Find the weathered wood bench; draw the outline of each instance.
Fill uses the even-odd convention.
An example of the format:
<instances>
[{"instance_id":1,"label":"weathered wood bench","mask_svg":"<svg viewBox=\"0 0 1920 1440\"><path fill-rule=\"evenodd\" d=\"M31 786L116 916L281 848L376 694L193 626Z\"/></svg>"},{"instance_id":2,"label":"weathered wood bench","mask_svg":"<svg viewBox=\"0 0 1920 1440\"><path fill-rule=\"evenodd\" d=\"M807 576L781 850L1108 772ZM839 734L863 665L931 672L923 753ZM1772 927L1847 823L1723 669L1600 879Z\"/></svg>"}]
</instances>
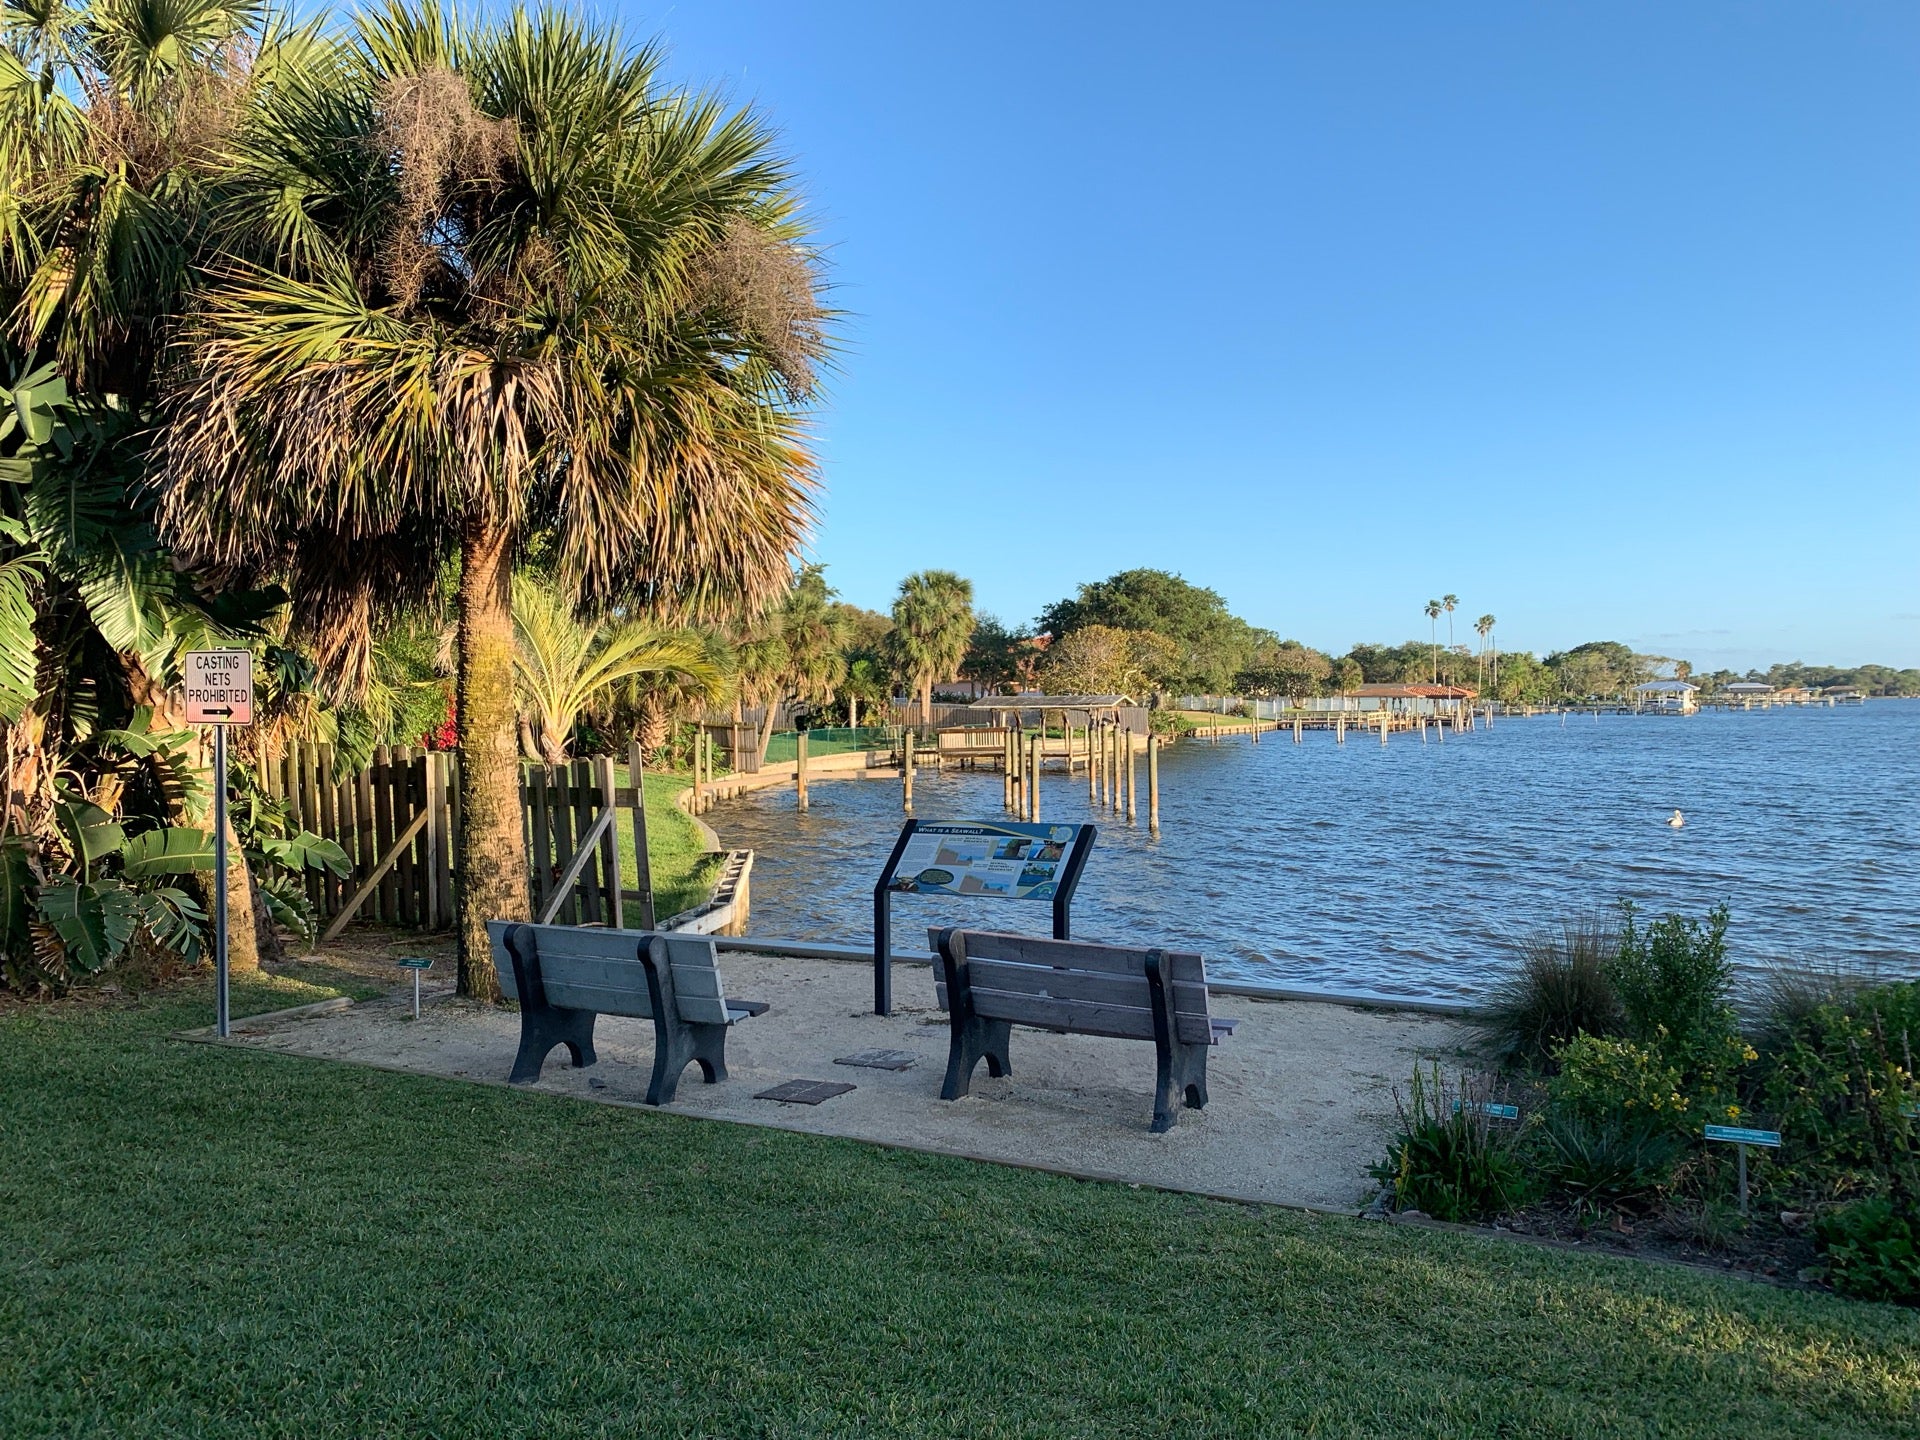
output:
<instances>
[{"instance_id":1,"label":"weathered wood bench","mask_svg":"<svg viewBox=\"0 0 1920 1440\"><path fill-rule=\"evenodd\" d=\"M1061 941L994 932L949 928L930 933L936 953L936 993L949 1015L952 1041L942 1098L952 1100L968 1094L972 1073L983 1058L994 1077L1010 1074L1008 1047L1013 1023L1061 1033L1153 1041L1156 1049L1157 1071L1152 1132L1163 1133L1176 1124L1179 1102L1196 1109L1207 1104L1206 1055L1234 1023L1210 1018L1203 957L1196 953Z\"/></svg>"},{"instance_id":2,"label":"weathered wood bench","mask_svg":"<svg viewBox=\"0 0 1920 1440\"><path fill-rule=\"evenodd\" d=\"M516 1085L536 1082L551 1049L564 1044L576 1068L596 1064L592 1028L599 1013L654 1020L655 1056L646 1102L655 1106L673 1102L681 1074L689 1063L698 1064L707 1084L726 1079L724 1040L731 1025L767 1010L765 1003L726 999L711 938L701 936L494 921L487 924L502 988L520 1007L522 1039L508 1080Z\"/></svg>"}]
</instances>

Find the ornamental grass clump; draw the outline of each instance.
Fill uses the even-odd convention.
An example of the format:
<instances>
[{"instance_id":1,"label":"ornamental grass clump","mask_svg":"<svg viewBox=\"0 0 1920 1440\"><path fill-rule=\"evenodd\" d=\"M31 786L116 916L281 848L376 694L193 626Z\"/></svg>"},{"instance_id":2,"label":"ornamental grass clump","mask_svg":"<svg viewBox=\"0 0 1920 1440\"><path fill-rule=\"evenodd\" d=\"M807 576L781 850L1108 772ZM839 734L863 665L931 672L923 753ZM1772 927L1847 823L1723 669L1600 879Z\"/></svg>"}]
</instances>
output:
<instances>
[{"instance_id":1,"label":"ornamental grass clump","mask_svg":"<svg viewBox=\"0 0 1920 1440\"><path fill-rule=\"evenodd\" d=\"M1386 1159L1372 1170L1375 1177L1390 1187L1396 1210L1417 1210L1436 1219L1453 1222L1484 1219L1516 1209L1531 1199L1531 1181L1513 1127L1490 1116L1487 1107L1492 1088L1486 1077L1462 1075L1449 1087L1435 1063L1425 1075L1416 1066L1406 1101L1396 1094L1401 1129Z\"/></svg>"},{"instance_id":2,"label":"ornamental grass clump","mask_svg":"<svg viewBox=\"0 0 1920 1440\"><path fill-rule=\"evenodd\" d=\"M1618 1033L1622 1018L1621 1004L1608 971L1620 945L1620 928L1601 915L1591 915L1527 932L1513 941L1517 963L1473 1020L1492 1059L1507 1067L1552 1070L1555 1050L1582 1034L1601 1036Z\"/></svg>"}]
</instances>

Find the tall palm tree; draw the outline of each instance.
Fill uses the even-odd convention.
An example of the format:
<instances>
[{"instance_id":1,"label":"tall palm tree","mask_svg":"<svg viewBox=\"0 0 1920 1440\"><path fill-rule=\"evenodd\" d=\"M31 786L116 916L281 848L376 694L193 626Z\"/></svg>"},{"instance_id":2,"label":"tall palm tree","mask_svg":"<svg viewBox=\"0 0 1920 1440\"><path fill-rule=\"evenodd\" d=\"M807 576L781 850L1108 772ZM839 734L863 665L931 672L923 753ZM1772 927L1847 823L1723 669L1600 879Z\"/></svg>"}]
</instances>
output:
<instances>
[{"instance_id":1,"label":"tall palm tree","mask_svg":"<svg viewBox=\"0 0 1920 1440\"><path fill-rule=\"evenodd\" d=\"M920 721L924 724L929 720L933 683L952 677L964 658L975 627L972 582L949 570L927 570L906 576L891 610L895 628L889 637L894 646L899 668L918 697Z\"/></svg>"},{"instance_id":2,"label":"tall palm tree","mask_svg":"<svg viewBox=\"0 0 1920 1440\"><path fill-rule=\"evenodd\" d=\"M1432 675L1433 683L1438 684L1438 662L1437 621L1443 609L1442 602L1436 599L1430 599L1426 604L1424 612L1430 620L1430 638L1432 649Z\"/></svg>"},{"instance_id":3,"label":"tall palm tree","mask_svg":"<svg viewBox=\"0 0 1920 1440\"><path fill-rule=\"evenodd\" d=\"M334 688L351 691L364 675L370 625L383 606L418 595L446 547L459 557L457 686L463 825L459 855L461 992L497 998L484 923L528 914L519 794L511 578L524 539L542 532L570 598L698 617L779 592L810 518L815 466L801 430L827 323L789 176L758 118L663 84L656 55L565 11L513 9L494 22L459 21L436 0L389 0L356 16L341 46L307 63L285 65L230 144L234 158L217 217L229 251L208 273L182 359L159 512L172 541L199 562L288 575L299 620Z\"/></svg>"},{"instance_id":4,"label":"tall palm tree","mask_svg":"<svg viewBox=\"0 0 1920 1440\"><path fill-rule=\"evenodd\" d=\"M1447 616L1449 628L1449 650L1453 649L1455 641L1452 615L1459 603L1459 598L1451 593L1442 597L1442 607Z\"/></svg>"},{"instance_id":5,"label":"tall palm tree","mask_svg":"<svg viewBox=\"0 0 1920 1440\"><path fill-rule=\"evenodd\" d=\"M526 757L554 766L568 759L568 741L580 717L611 700L617 687L638 676L664 677L718 699L728 679L696 632L664 628L645 619L582 621L556 587L524 572L512 580L512 603L516 642L515 668L521 702L521 741Z\"/></svg>"},{"instance_id":6,"label":"tall palm tree","mask_svg":"<svg viewBox=\"0 0 1920 1440\"><path fill-rule=\"evenodd\" d=\"M1481 644L1479 674L1481 687L1485 689L1487 685L1485 665L1489 637L1495 622L1495 617L1491 614L1484 614L1475 623L1475 629L1480 638Z\"/></svg>"}]
</instances>

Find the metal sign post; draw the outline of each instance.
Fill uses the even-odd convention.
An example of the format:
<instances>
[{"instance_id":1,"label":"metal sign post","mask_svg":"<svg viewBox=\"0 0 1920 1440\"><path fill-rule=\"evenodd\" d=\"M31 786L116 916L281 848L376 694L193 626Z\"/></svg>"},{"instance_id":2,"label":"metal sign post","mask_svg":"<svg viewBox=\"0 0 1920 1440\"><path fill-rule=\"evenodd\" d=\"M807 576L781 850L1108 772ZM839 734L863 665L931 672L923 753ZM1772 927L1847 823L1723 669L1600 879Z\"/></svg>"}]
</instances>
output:
<instances>
[{"instance_id":1,"label":"metal sign post","mask_svg":"<svg viewBox=\"0 0 1920 1440\"><path fill-rule=\"evenodd\" d=\"M1736 1144L1738 1153L1738 1193L1740 1214L1744 1217L1749 1214L1749 1193L1747 1163L1747 1152L1749 1145L1775 1149L1782 1147L1782 1137L1778 1131L1707 1124L1703 1129L1706 1140Z\"/></svg>"},{"instance_id":2,"label":"metal sign post","mask_svg":"<svg viewBox=\"0 0 1920 1440\"><path fill-rule=\"evenodd\" d=\"M420 1017L421 981L423 973L431 968L433 962L431 957L401 957L397 962L400 967L411 971L413 984L411 1018L417 1021Z\"/></svg>"},{"instance_id":3,"label":"metal sign post","mask_svg":"<svg viewBox=\"0 0 1920 1440\"><path fill-rule=\"evenodd\" d=\"M1094 825L991 822L929 823L906 821L874 890L874 986L876 1015L891 1015L891 902L895 893L1051 901L1053 938L1070 939L1070 905L1097 831Z\"/></svg>"},{"instance_id":4,"label":"metal sign post","mask_svg":"<svg viewBox=\"0 0 1920 1440\"><path fill-rule=\"evenodd\" d=\"M230 1032L228 927L228 849L227 730L228 726L252 724L253 700L252 652L244 650L189 651L185 657L184 684L186 723L214 726L214 789L212 815L214 834L214 908L216 980L216 1033L224 1039Z\"/></svg>"}]
</instances>

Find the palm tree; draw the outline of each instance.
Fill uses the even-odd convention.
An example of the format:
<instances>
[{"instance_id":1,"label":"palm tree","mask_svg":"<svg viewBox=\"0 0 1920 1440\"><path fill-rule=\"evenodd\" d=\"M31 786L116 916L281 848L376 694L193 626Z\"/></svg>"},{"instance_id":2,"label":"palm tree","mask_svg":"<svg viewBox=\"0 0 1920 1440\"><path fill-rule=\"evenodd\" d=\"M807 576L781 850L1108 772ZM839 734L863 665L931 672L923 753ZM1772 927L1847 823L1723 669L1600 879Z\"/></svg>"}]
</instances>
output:
<instances>
[{"instance_id":1,"label":"palm tree","mask_svg":"<svg viewBox=\"0 0 1920 1440\"><path fill-rule=\"evenodd\" d=\"M964 658L975 627L971 582L952 571L928 570L906 576L891 610L895 628L890 636L900 671L918 697L921 724L929 721L933 683L952 677Z\"/></svg>"},{"instance_id":2,"label":"palm tree","mask_svg":"<svg viewBox=\"0 0 1920 1440\"><path fill-rule=\"evenodd\" d=\"M1458 596L1451 594L1446 594L1442 599L1442 607L1447 616L1449 627L1449 649L1453 649L1455 642L1452 615L1459 603Z\"/></svg>"},{"instance_id":3,"label":"palm tree","mask_svg":"<svg viewBox=\"0 0 1920 1440\"><path fill-rule=\"evenodd\" d=\"M160 515L170 540L200 564L282 572L292 583L297 621L334 689L350 693L363 681L371 624L385 606L417 596L449 547L459 557L457 686L463 822L459 853L461 993L497 998L484 923L529 913L519 795L511 577L524 540L540 533L570 599L699 618L779 592L810 517L815 465L801 429L828 321L788 175L756 117L663 85L656 56L562 10L511 10L495 22L459 21L436 0L388 1L358 15L337 50L285 66L228 144L234 156L217 219L228 250L209 270L181 357L184 375L165 449Z\"/></svg>"},{"instance_id":4,"label":"palm tree","mask_svg":"<svg viewBox=\"0 0 1920 1440\"><path fill-rule=\"evenodd\" d=\"M515 667L521 703L521 746L526 757L553 766L568 760L568 741L581 716L608 701L621 683L640 676L665 677L718 699L728 678L696 633L669 629L640 619L582 621L554 586L526 573L513 577L512 603L516 642Z\"/></svg>"},{"instance_id":5,"label":"palm tree","mask_svg":"<svg viewBox=\"0 0 1920 1440\"><path fill-rule=\"evenodd\" d=\"M98 629L106 647L69 672L90 682L113 676L118 702L150 706L168 728L182 716L177 656L191 643L239 643L195 616L191 587L155 540L141 477L160 364L209 233L208 201L225 171L226 140L280 60L312 44L312 30L263 30L264 6L247 0L18 0L0 14L0 308L7 314L6 387L58 389L62 402L43 411L50 433L71 384L74 422L89 433L89 460L66 453L51 480L71 487L65 510L92 555L54 555L37 598L42 634L72 636L76 618ZM229 869L230 961L235 970L257 966L257 935L272 943L271 927L256 926L253 879L243 858ZM59 749L66 675L44 671L29 752L43 741ZM0 544L10 600L21 601L23 574L9 545ZM61 594L61 571L85 596L77 615Z\"/></svg>"},{"instance_id":6,"label":"palm tree","mask_svg":"<svg viewBox=\"0 0 1920 1440\"><path fill-rule=\"evenodd\" d=\"M1442 602L1431 598L1426 604L1424 612L1430 620L1430 637L1432 648L1432 673L1433 683L1438 684L1438 663L1437 620L1443 609Z\"/></svg>"},{"instance_id":7,"label":"palm tree","mask_svg":"<svg viewBox=\"0 0 1920 1440\"><path fill-rule=\"evenodd\" d=\"M1496 620L1492 614L1484 614L1475 623L1475 629L1481 640L1481 647L1479 673L1481 687L1485 689L1487 685L1485 666L1488 638Z\"/></svg>"}]
</instances>

